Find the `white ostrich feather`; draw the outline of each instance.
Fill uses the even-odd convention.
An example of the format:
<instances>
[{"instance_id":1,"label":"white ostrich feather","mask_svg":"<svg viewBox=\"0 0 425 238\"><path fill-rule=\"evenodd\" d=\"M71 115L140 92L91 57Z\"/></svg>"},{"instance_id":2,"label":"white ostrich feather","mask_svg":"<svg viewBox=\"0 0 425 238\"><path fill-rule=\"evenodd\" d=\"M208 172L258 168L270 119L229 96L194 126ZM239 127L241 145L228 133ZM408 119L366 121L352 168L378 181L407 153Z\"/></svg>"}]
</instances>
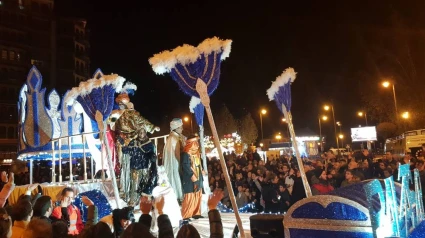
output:
<instances>
[{"instance_id":1,"label":"white ostrich feather","mask_svg":"<svg viewBox=\"0 0 425 238\"><path fill-rule=\"evenodd\" d=\"M215 51L216 52L223 52L222 57L221 55L221 60L223 60L229 56L231 48L231 45L232 41L230 40L221 40L217 37L212 37L214 38L209 38L204 40L203 42L199 44L197 48L199 49L200 53L208 55Z\"/></svg>"},{"instance_id":2,"label":"white ostrich feather","mask_svg":"<svg viewBox=\"0 0 425 238\"><path fill-rule=\"evenodd\" d=\"M157 54L153 54L155 55L149 59L149 63L150 63L153 69L156 74L163 74L169 72L173 68L177 61L177 59L176 59L171 51L167 50Z\"/></svg>"},{"instance_id":3,"label":"white ostrich feather","mask_svg":"<svg viewBox=\"0 0 425 238\"><path fill-rule=\"evenodd\" d=\"M100 88L106 85L112 85L116 92L120 92L122 89L123 85L126 79L116 74L112 74L110 75L104 75L100 78L98 79L94 78L80 83L78 87L75 87L71 89L64 101L68 105L72 105L77 97L80 96L84 96L89 94L92 90L96 88Z\"/></svg>"},{"instance_id":4,"label":"white ostrich feather","mask_svg":"<svg viewBox=\"0 0 425 238\"><path fill-rule=\"evenodd\" d=\"M184 65L186 65L194 62L200 57L200 53L196 47L189 45L185 44L182 46L177 47L171 51L164 51L160 53L155 55L149 59L149 63L151 64L153 69L155 73L159 74L163 74L171 71L172 67L173 69L177 63Z\"/></svg>"},{"instance_id":5,"label":"white ostrich feather","mask_svg":"<svg viewBox=\"0 0 425 238\"><path fill-rule=\"evenodd\" d=\"M171 51L167 50L157 54L156 54L148 60L156 74L162 74L170 72L174 68L177 63L184 65L193 63L203 54L209 55L213 51L219 52L223 52L220 60L223 60L229 56L231 49L232 40L221 40L217 37L213 37L205 40L196 47L186 44L182 46L177 47Z\"/></svg>"},{"instance_id":6,"label":"white ostrich feather","mask_svg":"<svg viewBox=\"0 0 425 238\"><path fill-rule=\"evenodd\" d=\"M125 93L129 91L127 90L132 90L136 91L137 90L137 86L134 84L130 82L127 82L122 88L122 90L116 92L121 93Z\"/></svg>"},{"instance_id":7,"label":"white ostrich feather","mask_svg":"<svg viewBox=\"0 0 425 238\"><path fill-rule=\"evenodd\" d=\"M202 103L201 102L200 98L192 96L190 101L189 108L191 113L194 113L194 110L198 104Z\"/></svg>"},{"instance_id":8,"label":"white ostrich feather","mask_svg":"<svg viewBox=\"0 0 425 238\"><path fill-rule=\"evenodd\" d=\"M287 68L281 75L277 77L275 81L273 82L272 83L271 87L267 90L267 94L269 98L270 101L273 101L274 99L275 94L278 92L280 87L288 83L293 83L296 78L296 73L293 68L289 67L291 68Z\"/></svg>"}]
</instances>

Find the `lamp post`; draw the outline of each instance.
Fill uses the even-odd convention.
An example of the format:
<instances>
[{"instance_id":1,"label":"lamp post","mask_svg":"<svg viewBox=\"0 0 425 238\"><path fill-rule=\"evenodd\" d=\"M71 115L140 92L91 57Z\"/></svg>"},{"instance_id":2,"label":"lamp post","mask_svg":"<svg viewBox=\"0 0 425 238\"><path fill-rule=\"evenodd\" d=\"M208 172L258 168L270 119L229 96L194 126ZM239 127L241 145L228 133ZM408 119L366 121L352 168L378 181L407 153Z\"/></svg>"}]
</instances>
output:
<instances>
[{"instance_id":1,"label":"lamp post","mask_svg":"<svg viewBox=\"0 0 425 238\"><path fill-rule=\"evenodd\" d=\"M190 120L190 122L191 134L193 134L192 120L191 116L190 118L188 117L184 117L184 121L187 122Z\"/></svg>"},{"instance_id":2,"label":"lamp post","mask_svg":"<svg viewBox=\"0 0 425 238\"><path fill-rule=\"evenodd\" d=\"M277 134L275 138L279 141L277 142L280 142L280 140L282 137L280 133L278 135Z\"/></svg>"},{"instance_id":3,"label":"lamp post","mask_svg":"<svg viewBox=\"0 0 425 238\"><path fill-rule=\"evenodd\" d=\"M339 146L339 142L336 129L336 125L335 116L333 104L332 106L325 105L324 108L325 112L326 111L332 110L333 122L334 126L334 130L336 141L337 147Z\"/></svg>"},{"instance_id":4,"label":"lamp post","mask_svg":"<svg viewBox=\"0 0 425 238\"><path fill-rule=\"evenodd\" d=\"M342 126L341 122L337 121L336 124L339 128L339 130L340 134L339 134L338 138L343 139L341 138L342 132L341 126ZM338 146L339 148L339 143ZM342 146L343 148L343 145Z\"/></svg>"},{"instance_id":5,"label":"lamp post","mask_svg":"<svg viewBox=\"0 0 425 238\"><path fill-rule=\"evenodd\" d=\"M344 148L343 142L344 136L341 132L339 135L340 140L341 138L342 147L340 148ZM338 150L339 152L339 149Z\"/></svg>"},{"instance_id":6,"label":"lamp post","mask_svg":"<svg viewBox=\"0 0 425 238\"><path fill-rule=\"evenodd\" d=\"M394 103L396 117L396 121L398 117L398 112L397 105L396 96L395 87L394 83L390 83L389 81L384 81L383 83L382 81L382 86L386 88L390 87L391 84L392 86L393 95Z\"/></svg>"},{"instance_id":7,"label":"lamp post","mask_svg":"<svg viewBox=\"0 0 425 238\"><path fill-rule=\"evenodd\" d=\"M319 115L318 119L319 123L319 134L320 148L322 153L323 151L323 144L322 135L321 120L326 121L328 119L327 116L324 116L320 117Z\"/></svg>"},{"instance_id":8,"label":"lamp post","mask_svg":"<svg viewBox=\"0 0 425 238\"><path fill-rule=\"evenodd\" d=\"M286 124L287 126L286 125L287 131L288 138L290 138L289 126ZM282 122L285 123L286 123L286 118L282 118Z\"/></svg>"},{"instance_id":9,"label":"lamp post","mask_svg":"<svg viewBox=\"0 0 425 238\"><path fill-rule=\"evenodd\" d=\"M366 112L364 112L360 111L359 113L358 111L358 116L361 117L363 117L364 115L366 126L368 126L368 124Z\"/></svg>"},{"instance_id":10,"label":"lamp post","mask_svg":"<svg viewBox=\"0 0 425 238\"><path fill-rule=\"evenodd\" d=\"M261 132L262 140L264 139L263 134L263 126L262 119L262 115L265 115L267 112L267 110L263 109L260 111L260 124Z\"/></svg>"}]
</instances>

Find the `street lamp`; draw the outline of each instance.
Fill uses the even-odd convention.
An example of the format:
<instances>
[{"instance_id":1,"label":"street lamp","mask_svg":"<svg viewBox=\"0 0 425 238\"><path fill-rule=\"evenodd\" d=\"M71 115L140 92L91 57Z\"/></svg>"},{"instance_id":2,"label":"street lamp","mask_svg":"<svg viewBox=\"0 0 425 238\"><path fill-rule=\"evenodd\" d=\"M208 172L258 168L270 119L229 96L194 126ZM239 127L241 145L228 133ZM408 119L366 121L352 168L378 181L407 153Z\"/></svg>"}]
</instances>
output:
<instances>
[{"instance_id":1,"label":"street lamp","mask_svg":"<svg viewBox=\"0 0 425 238\"><path fill-rule=\"evenodd\" d=\"M185 118L184 116L184 121L187 122L190 120L190 122L191 134L193 134L192 120L191 116L190 118L186 116Z\"/></svg>"},{"instance_id":2,"label":"street lamp","mask_svg":"<svg viewBox=\"0 0 425 238\"><path fill-rule=\"evenodd\" d=\"M392 85L393 94L394 102L396 117L397 120L398 114L397 103L396 98L395 87L394 83L390 83L389 81L384 81L383 83L382 81L382 86L385 88L391 87L389 86Z\"/></svg>"},{"instance_id":3,"label":"street lamp","mask_svg":"<svg viewBox=\"0 0 425 238\"><path fill-rule=\"evenodd\" d=\"M403 113L402 116L403 119L409 119L410 115L409 116L409 111L408 113L407 111Z\"/></svg>"},{"instance_id":4,"label":"street lamp","mask_svg":"<svg viewBox=\"0 0 425 238\"><path fill-rule=\"evenodd\" d=\"M359 113L358 111L358 116L361 117L363 117L364 116L366 124L367 127L368 125L366 112L363 113L361 110Z\"/></svg>"},{"instance_id":5,"label":"street lamp","mask_svg":"<svg viewBox=\"0 0 425 238\"><path fill-rule=\"evenodd\" d=\"M275 138L279 141L277 142L280 142L280 139L283 137L279 134L278 135L277 134Z\"/></svg>"},{"instance_id":6,"label":"street lamp","mask_svg":"<svg viewBox=\"0 0 425 238\"><path fill-rule=\"evenodd\" d=\"M322 133L321 122L322 120L325 121L328 119L327 116L324 116L320 117L319 115L318 119L319 123L319 137L321 152L323 152L323 144Z\"/></svg>"},{"instance_id":7,"label":"street lamp","mask_svg":"<svg viewBox=\"0 0 425 238\"><path fill-rule=\"evenodd\" d=\"M287 132L288 138L290 138L289 125L287 124ZM282 118L282 122L284 123L288 123L287 122L286 119L287 118Z\"/></svg>"},{"instance_id":8,"label":"street lamp","mask_svg":"<svg viewBox=\"0 0 425 238\"><path fill-rule=\"evenodd\" d=\"M327 111L332 110L332 114L334 126L334 130L336 141L337 147L339 146L339 142L336 129L336 123L334 109L333 105L331 106L327 105L323 105L325 106L323 107L325 111Z\"/></svg>"},{"instance_id":9,"label":"street lamp","mask_svg":"<svg viewBox=\"0 0 425 238\"><path fill-rule=\"evenodd\" d=\"M263 126L262 119L262 115L265 115L267 112L267 110L263 109L260 111L260 124L261 132L262 140L264 139L263 134Z\"/></svg>"},{"instance_id":10,"label":"street lamp","mask_svg":"<svg viewBox=\"0 0 425 238\"><path fill-rule=\"evenodd\" d=\"M341 122L337 121L336 124L339 128L340 130L339 129L340 133L338 137L342 139L341 137L342 133L342 127L341 129L342 125ZM339 148L339 143L338 146ZM342 145L343 147L343 144Z\"/></svg>"},{"instance_id":11,"label":"street lamp","mask_svg":"<svg viewBox=\"0 0 425 238\"><path fill-rule=\"evenodd\" d=\"M342 147L340 148L344 148L343 142L344 136L343 134L339 134L339 137L341 140Z\"/></svg>"}]
</instances>

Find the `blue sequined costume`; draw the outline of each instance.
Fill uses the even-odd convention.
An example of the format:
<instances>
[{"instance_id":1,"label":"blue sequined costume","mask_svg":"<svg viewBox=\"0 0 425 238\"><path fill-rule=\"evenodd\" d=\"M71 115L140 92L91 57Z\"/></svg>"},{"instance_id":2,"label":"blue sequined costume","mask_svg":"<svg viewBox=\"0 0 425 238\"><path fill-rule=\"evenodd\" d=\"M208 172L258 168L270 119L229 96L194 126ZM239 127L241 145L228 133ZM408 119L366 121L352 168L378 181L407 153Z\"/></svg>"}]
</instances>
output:
<instances>
[{"instance_id":1,"label":"blue sequined costume","mask_svg":"<svg viewBox=\"0 0 425 238\"><path fill-rule=\"evenodd\" d=\"M150 195L153 189L157 184L156 149L154 144L152 144L147 136L147 132L153 133L156 127L140 115L137 111L128 109L124 111L115 124L115 129L119 134L117 142L121 148L121 172L120 185L121 197L131 206L136 205L141 194Z\"/></svg>"}]
</instances>

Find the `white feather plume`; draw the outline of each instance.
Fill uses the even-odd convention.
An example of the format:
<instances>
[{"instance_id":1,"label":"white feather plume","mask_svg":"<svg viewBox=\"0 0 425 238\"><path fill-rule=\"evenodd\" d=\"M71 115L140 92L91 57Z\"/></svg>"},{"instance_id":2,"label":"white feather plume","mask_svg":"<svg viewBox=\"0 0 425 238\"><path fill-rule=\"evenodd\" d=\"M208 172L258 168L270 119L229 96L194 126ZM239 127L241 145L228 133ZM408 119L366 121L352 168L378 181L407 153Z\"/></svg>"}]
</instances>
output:
<instances>
[{"instance_id":1,"label":"white feather plume","mask_svg":"<svg viewBox=\"0 0 425 238\"><path fill-rule=\"evenodd\" d=\"M291 68L287 68L281 75L277 77L275 81L273 82L272 83L271 87L267 90L267 94L269 98L270 101L273 101L274 99L275 94L279 91L279 88L289 82L290 83L294 82L294 81L296 78L296 73L293 68L289 67Z\"/></svg>"},{"instance_id":2,"label":"white feather plume","mask_svg":"<svg viewBox=\"0 0 425 238\"><path fill-rule=\"evenodd\" d=\"M80 82L79 86L71 89L64 101L68 105L72 105L77 97L80 96L84 96L90 93L93 89L98 88L100 88L106 85L112 85L116 92L120 92L123 88L122 88L125 81L125 78L122 77L116 74L113 74L109 75L103 75L101 78L97 79L96 78L90 79L86 81Z\"/></svg>"},{"instance_id":3,"label":"white feather plume","mask_svg":"<svg viewBox=\"0 0 425 238\"><path fill-rule=\"evenodd\" d=\"M209 55L213 51L219 52L223 52L221 56L222 61L230 55L232 40L221 40L217 37L213 37L205 40L196 47L186 44L178 47L171 51L167 50L157 54L150 58L149 61L155 73L160 74L168 73L174 68L177 63L184 65L188 64L193 63L203 54Z\"/></svg>"},{"instance_id":4,"label":"white feather plume","mask_svg":"<svg viewBox=\"0 0 425 238\"><path fill-rule=\"evenodd\" d=\"M216 52L223 52L222 57L221 55L221 60L223 60L229 56L230 54L232 41L230 40L221 40L217 37L212 37L214 38L209 38L204 40L203 42L199 44L197 48L198 48L201 54L205 54L208 55L215 51Z\"/></svg>"},{"instance_id":5,"label":"white feather plume","mask_svg":"<svg viewBox=\"0 0 425 238\"><path fill-rule=\"evenodd\" d=\"M202 103L201 102L200 98L192 96L190 101L189 108L191 113L194 113L194 110L198 104Z\"/></svg>"},{"instance_id":6,"label":"white feather plume","mask_svg":"<svg viewBox=\"0 0 425 238\"><path fill-rule=\"evenodd\" d=\"M132 90L136 91L137 90L137 86L134 84L130 82L127 82L119 92L117 91L119 93L125 93L129 91L127 90Z\"/></svg>"}]
</instances>

